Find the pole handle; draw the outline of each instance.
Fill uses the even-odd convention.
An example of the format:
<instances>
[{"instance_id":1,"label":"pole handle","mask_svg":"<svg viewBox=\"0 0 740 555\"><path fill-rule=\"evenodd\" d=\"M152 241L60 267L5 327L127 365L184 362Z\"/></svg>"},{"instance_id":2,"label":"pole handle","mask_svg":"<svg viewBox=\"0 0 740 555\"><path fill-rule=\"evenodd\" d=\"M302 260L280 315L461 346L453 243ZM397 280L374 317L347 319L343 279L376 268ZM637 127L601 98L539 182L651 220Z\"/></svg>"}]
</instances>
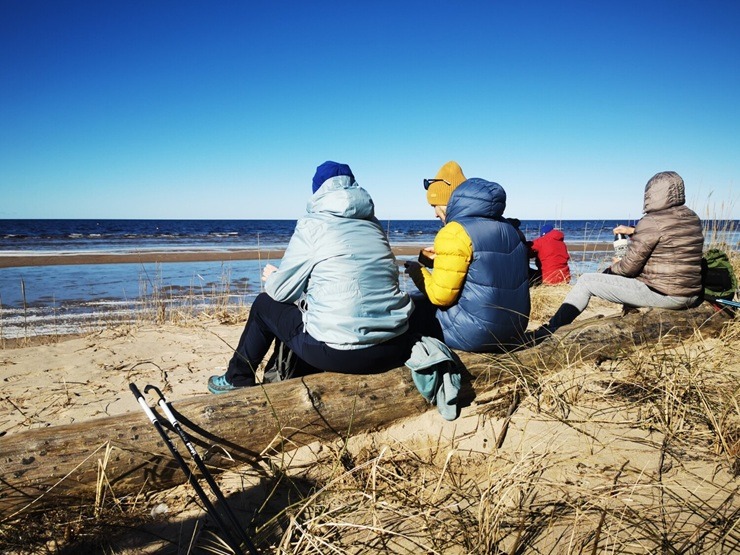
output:
<instances>
[{"instance_id":1,"label":"pole handle","mask_svg":"<svg viewBox=\"0 0 740 555\"><path fill-rule=\"evenodd\" d=\"M156 416L146 402L146 401L136 385L130 382L129 387L132 392L143 410L153 425L154 424L159 424Z\"/></svg>"}]
</instances>

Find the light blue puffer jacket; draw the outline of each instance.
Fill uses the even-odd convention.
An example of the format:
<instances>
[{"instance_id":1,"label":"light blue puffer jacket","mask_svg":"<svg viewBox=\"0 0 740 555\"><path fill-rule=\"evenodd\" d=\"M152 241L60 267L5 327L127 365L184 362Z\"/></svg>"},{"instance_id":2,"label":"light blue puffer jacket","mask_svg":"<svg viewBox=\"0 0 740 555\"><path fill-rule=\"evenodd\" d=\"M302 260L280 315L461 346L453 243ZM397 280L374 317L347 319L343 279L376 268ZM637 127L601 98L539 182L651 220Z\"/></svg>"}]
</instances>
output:
<instances>
[{"instance_id":1,"label":"light blue puffer jacket","mask_svg":"<svg viewBox=\"0 0 740 555\"><path fill-rule=\"evenodd\" d=\"M374 205L370 195L347 176L338 176L325 181L308 202L307 215L299 220L277 271L266 280L265 289L268 295L279 302L295 302L305 295L306 306L303 315L305 329L314 338L336 349L359 349L386 341L402 334L408 329L408 319L414 307L406 293L401 292L398 280L399 270L382 226L374 216Z\"/></svg>"}]
</instances>

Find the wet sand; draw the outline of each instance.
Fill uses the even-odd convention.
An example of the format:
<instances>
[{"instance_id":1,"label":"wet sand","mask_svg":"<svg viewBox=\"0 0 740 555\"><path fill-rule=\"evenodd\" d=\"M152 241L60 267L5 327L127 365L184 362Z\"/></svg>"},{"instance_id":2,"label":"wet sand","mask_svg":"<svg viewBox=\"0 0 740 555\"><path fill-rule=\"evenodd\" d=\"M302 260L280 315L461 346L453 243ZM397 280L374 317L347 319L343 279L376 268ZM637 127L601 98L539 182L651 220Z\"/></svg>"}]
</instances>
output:
<instances>
[{"instance_id":1,"label":"wet sand","mask_svg":"<svg viewBox=\"0 0 740 555\"><path fill-rule=\"evenodd\" d=\"M285 250L278 249L270 251L242 250L234 251L167 251L128 253L118 253L50 254L14 255L4 256L0 254L0 268L35 266L98 264L136 263L163 263L180 262L219 261L272 259L282 256Z\"/></svg>"},{"instance_id":2,"label":"wet sand","mask_svg":"<svg viewBox=\"0 0 740 555\"><path fill-rule=\"evenodd\" d=\"M268 259L281 258L285 250L281 249L270 250L191 251L161 251L126 253L84 253L9 255L5 256L0 252L0 268L38 266L69 265L99 264L136 263L164 263L214 261L228 261ZM600 252L612 250L611 243L588 243L569 246L570 252ZM391 248L396 256L409 256L417 254L420 249L420 245L401 245Z\"/></svg>"}]
</instances>

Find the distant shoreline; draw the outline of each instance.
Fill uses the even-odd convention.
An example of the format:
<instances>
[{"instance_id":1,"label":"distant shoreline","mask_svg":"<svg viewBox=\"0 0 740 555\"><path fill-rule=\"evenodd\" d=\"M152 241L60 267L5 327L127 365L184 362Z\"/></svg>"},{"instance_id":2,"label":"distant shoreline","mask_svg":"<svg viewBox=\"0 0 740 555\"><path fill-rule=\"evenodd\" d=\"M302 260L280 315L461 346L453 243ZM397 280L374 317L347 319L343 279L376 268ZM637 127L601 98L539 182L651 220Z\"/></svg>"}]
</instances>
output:
<instances>
[{"instance_id":1,"label":"distant shoreline","mask_svg":"<svg viewBox=\"0 0 740 555\"><path fill-rule=\"evenodd\" d=\"M96 253L32 254L24 255L18 254L4 255L0 251L0 268L41 266L103 264L170 263L186 262L260 260L258 259L273 260L283 257L284 249L257 250L204 251L163 251L116 253ZM612 250L611 243L580 243L569 246L570 252L600 252ZM418 254L421 245L400 245L391 247L396 256L408 256Z\"/></svg>"}]
</instances>

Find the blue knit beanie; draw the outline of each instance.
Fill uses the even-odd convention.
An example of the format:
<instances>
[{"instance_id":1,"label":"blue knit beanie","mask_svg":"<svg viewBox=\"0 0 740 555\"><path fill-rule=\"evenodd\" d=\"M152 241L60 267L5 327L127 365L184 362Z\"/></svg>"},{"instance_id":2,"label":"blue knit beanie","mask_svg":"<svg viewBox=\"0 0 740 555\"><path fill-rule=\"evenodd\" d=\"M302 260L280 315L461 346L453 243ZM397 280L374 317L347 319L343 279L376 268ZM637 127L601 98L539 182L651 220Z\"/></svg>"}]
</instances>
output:
<instances>
[{"instance_id":1,"label":"blue knit beanie","mask_svg":"<svg viewBox=\"0 0 740 555\"><path fill-rule=\"evenodd\" d=\"M327 179L339 176L349 176L354 183L355 179L349 166L348 165L330 161L326 161L318 167L313 179L312 186L313 193L315 193Z\"/></svg>"},{"instance_id":2,"label":"blue knit beanie","mask_svg":"<svg viewBox=\"0 0 740 555\"><path fill-rule=\"evenodd\" d=\"M540 229L540 235L543 236L553 230L554 228L553 226L549 224L544 224Z\"/></svg>"}]
</instances>

